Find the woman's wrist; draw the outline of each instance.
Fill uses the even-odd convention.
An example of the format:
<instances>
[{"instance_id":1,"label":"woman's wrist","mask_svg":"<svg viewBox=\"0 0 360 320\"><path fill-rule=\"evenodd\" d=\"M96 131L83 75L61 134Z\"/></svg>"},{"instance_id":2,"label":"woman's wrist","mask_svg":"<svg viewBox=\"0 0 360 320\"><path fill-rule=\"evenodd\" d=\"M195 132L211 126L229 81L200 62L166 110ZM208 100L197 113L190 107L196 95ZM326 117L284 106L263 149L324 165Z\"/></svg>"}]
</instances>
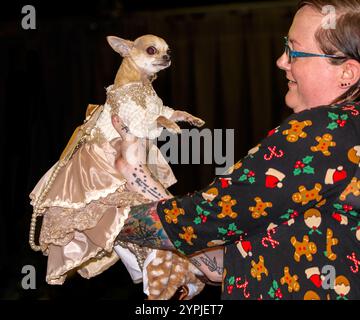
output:
<instances>
[{"instance_id":1,"label":"woman's wrist","mask_svg":"<svg viewBox=\"0 0 360 320\"><path fill-rule=\"evenodd\" d=\"M172 243L168 237L163 227L157 212L158 201L150 203L132 207L126 220L123 228L117 237L117 240L134 243L139 245L156 249L171 250L175 249Z\"/></svg>"}]
</instances>

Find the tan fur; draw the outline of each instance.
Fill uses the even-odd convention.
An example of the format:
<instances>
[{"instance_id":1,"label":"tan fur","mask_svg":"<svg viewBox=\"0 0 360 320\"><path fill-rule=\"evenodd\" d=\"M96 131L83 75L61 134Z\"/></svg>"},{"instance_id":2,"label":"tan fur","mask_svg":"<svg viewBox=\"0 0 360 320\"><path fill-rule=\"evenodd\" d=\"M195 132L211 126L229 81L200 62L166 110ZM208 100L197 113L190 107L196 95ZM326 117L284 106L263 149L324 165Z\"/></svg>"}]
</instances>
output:
<instances>
[{"instance_id":1,"label":"tan fur","mask_svg":"<svg viewBox=\"0 0 360 320\"><path fill-rule=\"evenodd\" d=\"M158 250L156 253L156 258L147 266L147 270L149 285L149 291L148 300L167 300L173 297L176 292L180 290L179 300L188 300L192 298L197 294L201 292L204 287L204 283L197 278L195 274L196 270L188 260L183 258L176 254L168 251ZM189 284L196 290L190 294L189 289Z\"/></svg>"},{"instance_id":2,"label":"tan fur","mask_svg":"<svg viewBox=\"0 0 360 320\"><path fill-rule=\"evenodd\" d=\"M142 81L143 79L141 72L137 69L134 63L128 58L124 58L122 63L116 75L116 77L114 83L116 87L119 87L126 84L131 82Z\"/></svg>"}]
</instances>

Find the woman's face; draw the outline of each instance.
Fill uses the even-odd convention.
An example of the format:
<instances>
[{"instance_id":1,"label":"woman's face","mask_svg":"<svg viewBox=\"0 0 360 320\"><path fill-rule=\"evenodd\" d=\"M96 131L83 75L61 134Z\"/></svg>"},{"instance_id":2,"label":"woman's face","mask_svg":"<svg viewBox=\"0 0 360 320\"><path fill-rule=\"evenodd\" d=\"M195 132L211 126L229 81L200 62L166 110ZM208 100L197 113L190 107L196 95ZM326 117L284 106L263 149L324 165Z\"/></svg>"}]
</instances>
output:
<instances>
[{"instance_id":1,"label":"woman's face","mask_svg":"<svg viewBox=\"0 0 360 320\"><path fill-rule=\"evenodd\" d=\"M285 98L286 104L297 113L301 111L322 105L328 105L343 92L340 86L341 67L330 64L327 58L318 57L294 58L290 64L285 53L277 60L278 67L286 72L286 76L289 81L288 85L289 89ZM305 6L298 11L295 16L288 35L289 41L289 45L292 50L313 53L323 53L319 48L315 39L315 33L321 25L324 16L309 6Z\"/></svg>"}]
</instances>

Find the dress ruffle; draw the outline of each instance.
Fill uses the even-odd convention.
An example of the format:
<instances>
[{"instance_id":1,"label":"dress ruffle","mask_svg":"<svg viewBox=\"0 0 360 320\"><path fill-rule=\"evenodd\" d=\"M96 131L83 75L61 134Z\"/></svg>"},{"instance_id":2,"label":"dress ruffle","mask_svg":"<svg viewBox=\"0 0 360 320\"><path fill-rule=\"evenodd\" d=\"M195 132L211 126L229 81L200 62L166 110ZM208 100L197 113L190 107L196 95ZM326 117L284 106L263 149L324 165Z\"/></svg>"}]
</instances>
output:
<instances>
[{"instance_id":1,"label":"dress ruffle","mask_svg":"<svg viewBox=\"0 0 360 320\"><path fill-rule=\"evenodd\" d=\"M85 207L80 209L67 209L56 207L49 208L44 217L40 237L40 245L44 253L48 255L48 263L46 281L50 284L62 284L65 280L68 273L72 270L76 270L82 277L89 278L93 277L101 273L114 264L119 258L113 251L113 247L115 239L121 230L127 217L131 206L140 204L148 201L140 195L136 193L123 190L120 190L107 196L106 198L92 202Z\"/></svg>"}]
</instances>

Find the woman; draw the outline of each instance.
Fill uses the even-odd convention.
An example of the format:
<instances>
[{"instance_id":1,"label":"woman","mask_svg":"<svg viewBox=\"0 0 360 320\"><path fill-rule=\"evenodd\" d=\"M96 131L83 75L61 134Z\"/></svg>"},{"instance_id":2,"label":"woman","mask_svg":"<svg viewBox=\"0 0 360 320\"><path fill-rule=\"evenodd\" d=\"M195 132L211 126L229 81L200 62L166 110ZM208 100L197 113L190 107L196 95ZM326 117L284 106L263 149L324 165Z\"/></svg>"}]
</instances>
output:
<instances>
[{"instance_id":1,"label":"woman","mask_svg":"<svg viewBox=\"0 0 360 320\"><path fill-rule=\"evenodd\" d=\"M290 86L285 98L287 104L295 113L275 129L243 159L233 166L226 177L232 184L221 184L222 177L217 177L210 186L190 195L132 208L118 239L157 248L174 249L189 256L207 249L224 245L224 270L222 276L223 288L222 299L360 299L359 260L360 222L359 218L360 202L360 102L360 0L305 0L299 2L299 7L285 42L285 52L277 61L278 67L285 71ZM222 280L201 260L192 260L214 281ZM322 10L325 5L333 5L336 14L335 25L328 24L333 17L325 15ZM142 238L141 233L146 232L155 235L147 239ZM217 260L221 259L221 248Z\"/></svg>"}]
</instances>

